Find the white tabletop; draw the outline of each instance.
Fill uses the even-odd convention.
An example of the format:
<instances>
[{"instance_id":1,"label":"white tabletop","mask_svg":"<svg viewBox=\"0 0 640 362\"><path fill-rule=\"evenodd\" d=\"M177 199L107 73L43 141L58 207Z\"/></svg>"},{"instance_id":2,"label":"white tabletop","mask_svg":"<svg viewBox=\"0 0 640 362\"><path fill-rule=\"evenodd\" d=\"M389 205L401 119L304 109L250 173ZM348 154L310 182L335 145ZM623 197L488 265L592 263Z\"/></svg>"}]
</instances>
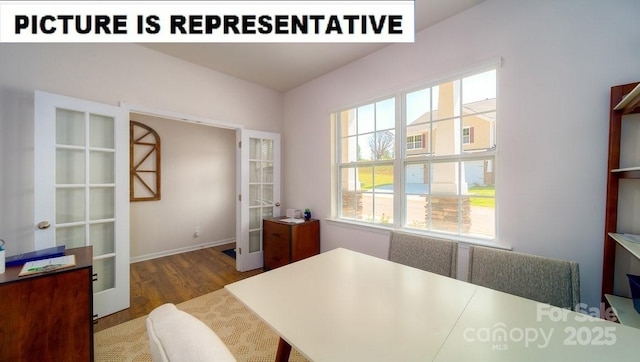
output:
<instances>
[{"instance_id":1,"label":"white tabletop","mask_svg":"<svg viewBox=\"0 0 640 362\"><path fill-rule=\"evenodd\" d=\"M640 343L640 330L600 320L588 322L574 320L579 314L562 311L571 316L561 323L548 318L545 313L559 313L559 308L544 309L538 314L539 303L345 249L337 249L260 274L226 286L229 291L271 327L274 331L308 359L314 361L406 361L525 360L557 360L558 355L592 357L594 353L613 356L637 355L635 344ZM553 335L545 349L517 342L519 330L529 334L534 327L547 334L553 328ZM587 348L581 345L590 333L590 343L600 331L604 342L616 339L613 346L594 346ZM483 337L487 332L492 333L503 326L512 339L505 341ZM576 328L576 346L570 348L564 344L571 332L565 328Z\"/></svg>"},{"instance_id":2,"label":"white tabletop","mask_svg":"<svg viewBox=\"0 0 640 362\"><path fill-rule=\"evenodd\" d=\"M639 357L640 330L549 305L482 287L478 288L438 355L435 361L620 361L636 361Z\"/></svg>"},{"instance_id":3,"label":"white tabletop","mask_svg":"<svg viewBox=\"0 0 640 362\"><path fill-rule=\"evenodd\" d=\"M228 290L269 325L278 334L308 359L315 361L423 361L433 359L475 290L475 286L381 259L343 249L337 249L225 286Z\"/></svg>"}]
</instances>

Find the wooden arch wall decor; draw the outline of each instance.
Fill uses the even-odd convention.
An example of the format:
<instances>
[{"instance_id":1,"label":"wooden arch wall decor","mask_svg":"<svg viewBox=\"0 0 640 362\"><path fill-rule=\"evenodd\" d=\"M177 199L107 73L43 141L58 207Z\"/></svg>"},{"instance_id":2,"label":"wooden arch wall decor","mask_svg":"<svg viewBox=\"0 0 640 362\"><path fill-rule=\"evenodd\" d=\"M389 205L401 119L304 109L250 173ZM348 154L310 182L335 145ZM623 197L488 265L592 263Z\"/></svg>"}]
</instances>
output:
<instances>
[{"instance_id":1,"label":"wooden arch wall decor","mask_svg":"<svg viewBox=\"0 0 640 362\"><path fill-rule=\"evenodd\" d=\"M161 147L160 138L156 131L144 124L134 121L130 121L130 201L153 201L160 200L161 196Z\"/></svg>"}]
</instances>

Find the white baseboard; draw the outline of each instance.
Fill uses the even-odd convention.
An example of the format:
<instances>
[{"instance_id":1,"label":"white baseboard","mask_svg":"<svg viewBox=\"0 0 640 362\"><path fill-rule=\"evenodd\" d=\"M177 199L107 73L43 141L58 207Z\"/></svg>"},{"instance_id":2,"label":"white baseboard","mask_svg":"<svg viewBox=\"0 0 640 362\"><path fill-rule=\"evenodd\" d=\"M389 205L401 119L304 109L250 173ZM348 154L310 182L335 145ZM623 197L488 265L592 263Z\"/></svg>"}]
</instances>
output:
<instances>
[{"instance_id":1,"label":"white baseboard","mask_svg":"<svg viewBox=\"0 0 640 362\"><path fill-rule=\"evenodd\" d=\"M130 263L132 263L173 255L206 248L233 243L235 243L235 238L230 239L222 240L217 241L194 245L186 247L175 249L159 252L134 257L130 258Z\"/></svg>"}]
</instances>

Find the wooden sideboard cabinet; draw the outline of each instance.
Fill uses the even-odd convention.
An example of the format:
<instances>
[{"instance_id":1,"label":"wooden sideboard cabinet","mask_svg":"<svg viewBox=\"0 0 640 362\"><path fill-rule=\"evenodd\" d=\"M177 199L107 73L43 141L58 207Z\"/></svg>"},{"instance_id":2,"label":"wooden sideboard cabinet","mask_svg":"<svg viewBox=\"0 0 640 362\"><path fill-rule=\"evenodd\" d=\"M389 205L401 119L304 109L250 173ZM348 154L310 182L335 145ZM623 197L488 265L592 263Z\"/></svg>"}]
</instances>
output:
<instances>
[{"instance_id":1,"label":"wooden sideboard cabinet","mask_svg":"<svg viewBox=\"0 0 640 362\"><path fill-rule=\"evenodd\" d=\"M300 223L289 223L280 221L285 218L278 218L263 219L263 241L264 271L274 269L279 267L320 253L319 221L313 219Z\"/></svg>"},{"instance_id":2,"label":"wooden sideboard cabinet","mask_svg":"<svg viewBox=\"0 0 640 362\"><path fill-rule=\"evenodd\" d=\"M22 277L17 276L23 265L7 267L5 273L0 274L0 361L93 361L93 337L92 246L65 250L67 255L75 254L76 266L47 273L36 274Z\"/></svg>"}]
</instances>

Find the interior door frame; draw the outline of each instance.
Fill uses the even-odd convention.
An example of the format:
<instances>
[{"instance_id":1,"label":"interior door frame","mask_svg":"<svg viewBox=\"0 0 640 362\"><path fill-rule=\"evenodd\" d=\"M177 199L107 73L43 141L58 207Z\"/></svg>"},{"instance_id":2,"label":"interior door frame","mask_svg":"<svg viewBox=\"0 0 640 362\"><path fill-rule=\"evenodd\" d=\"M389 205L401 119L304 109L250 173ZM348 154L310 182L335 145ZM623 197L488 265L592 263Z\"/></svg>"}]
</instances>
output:
<instances>
[{"instance_id":1,"label":"interior door frame","mask_svg":"<svg viewBox=\"0 0 640 362\"><path fill-rule=\"evenodd\" d=\"M124 102L120 102L120 106L129 114L134 113L157 117L182 122L233 130L236 132L236 137L239 137L244 129L244 125L232 122L217 120L180 113L141 105L132 104ZM237 181L236 194L240 195L240 164L241 160L237 158L236 163ZM241 204L236 201L236 207L235 214L240 216L241 208ZM236 256L236 269L238 269L240 255ZM240 224L240 220L236 219L236 230L238 230L238 225ZM238 242L239 235L236 235L236 246Z\"/></svg>"}]
</instances>

